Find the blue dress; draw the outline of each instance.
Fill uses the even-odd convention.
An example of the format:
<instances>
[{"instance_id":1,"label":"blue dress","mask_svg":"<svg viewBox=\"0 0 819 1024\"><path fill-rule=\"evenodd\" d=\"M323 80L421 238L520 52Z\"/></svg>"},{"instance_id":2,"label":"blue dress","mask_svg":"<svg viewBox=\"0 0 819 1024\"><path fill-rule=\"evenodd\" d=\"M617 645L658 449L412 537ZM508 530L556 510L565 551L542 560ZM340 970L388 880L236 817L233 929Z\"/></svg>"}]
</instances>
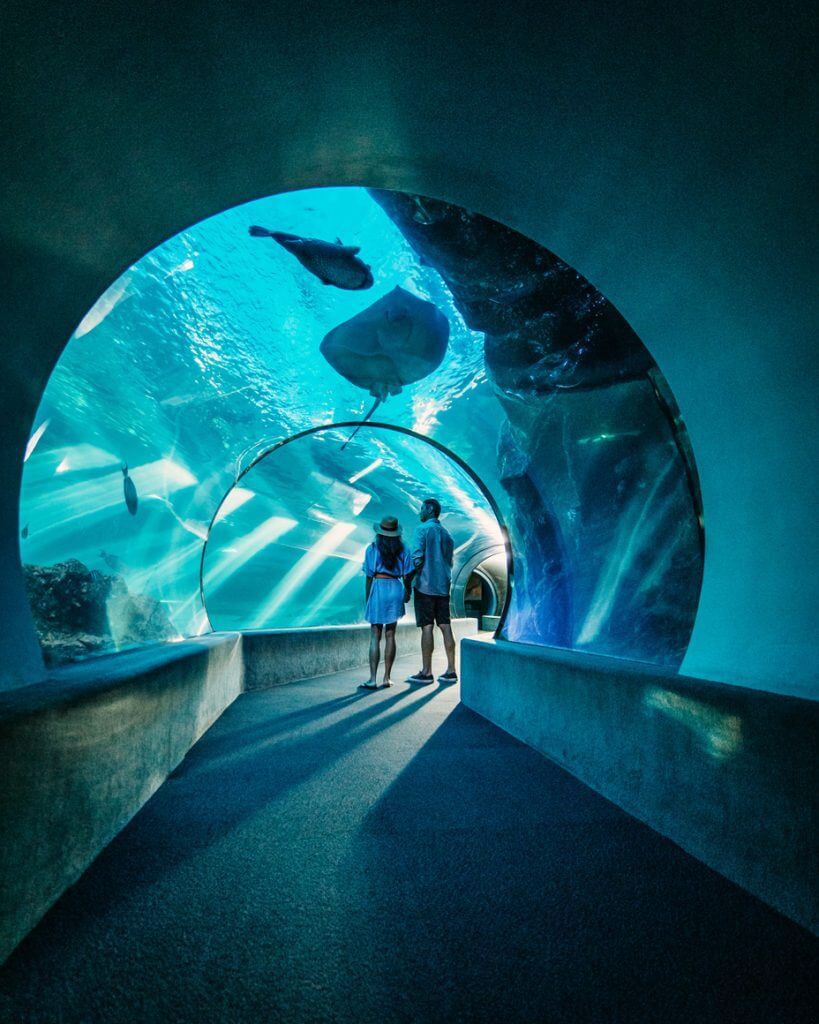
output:
<instances>
[{"instance_id":1,"label":"blue dress","mask_svg":"<svg viewBox=\"0 0 819 1024\"><path fill-rule=\"evenodd\" d=\"M385 579L373 578L369 596L365 611L365 619L372 624L389 624L397 621L405 614L403 576L408 575L415 569L412 558L406 547L402 549L395 567L389 570L384 567L376 545L373 541L366 550L363 566L363 570L366 576L374 578L376 573L386 573L399 578L393 579Z\"/></svg>"}]
</instances>

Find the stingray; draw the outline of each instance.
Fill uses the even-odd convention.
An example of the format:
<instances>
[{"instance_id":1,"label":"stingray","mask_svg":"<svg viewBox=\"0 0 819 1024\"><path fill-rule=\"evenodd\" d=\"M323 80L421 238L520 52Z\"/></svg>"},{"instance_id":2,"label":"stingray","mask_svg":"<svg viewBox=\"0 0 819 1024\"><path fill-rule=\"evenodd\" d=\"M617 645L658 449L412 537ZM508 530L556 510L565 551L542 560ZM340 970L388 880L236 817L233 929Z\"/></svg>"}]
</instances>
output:
<instances>
[{"instance_id":1,"label":"stingray","mask_svg":"<svg viewBox=\"0 0 819 1024\"><path fill-rule=\"evenodd\" d=\"M370 419L380 404L389 396L400 394L404 386L425 378L441 364L447 349L450 328L446 316L432 303L416 297L399 286L364 310L331 330L321 342L320 351L332 368L356 386L366 390L375 398L374 404L342 448L354 437L361 425Z\"/></svg>"}]
</instances>

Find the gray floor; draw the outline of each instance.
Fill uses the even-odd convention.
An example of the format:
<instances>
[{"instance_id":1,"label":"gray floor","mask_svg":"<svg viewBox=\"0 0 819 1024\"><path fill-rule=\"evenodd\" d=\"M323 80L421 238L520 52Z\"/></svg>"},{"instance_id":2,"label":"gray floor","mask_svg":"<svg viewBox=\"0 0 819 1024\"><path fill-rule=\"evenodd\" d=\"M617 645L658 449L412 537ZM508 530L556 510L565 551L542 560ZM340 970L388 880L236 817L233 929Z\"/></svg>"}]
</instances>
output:
<instances>
[{"instance_id":1,"label":"gray floor","mask_svg":"<svg viewBox=\"0 0 819 1024\"><path fill-rule=\"evenodd\" d=\"M811 1020L810 982L818 945L810 936L602 799L542 757L458 704L457 687L395 688L370 695L353 689L362 674L342 674L240 697L136 818L55 907L0 971L0 1019L11 1022L505 1021L594 1022L783 1022ZM398 679L417 666L415 658L402 661Z\"/></svg>"}]
</instances>

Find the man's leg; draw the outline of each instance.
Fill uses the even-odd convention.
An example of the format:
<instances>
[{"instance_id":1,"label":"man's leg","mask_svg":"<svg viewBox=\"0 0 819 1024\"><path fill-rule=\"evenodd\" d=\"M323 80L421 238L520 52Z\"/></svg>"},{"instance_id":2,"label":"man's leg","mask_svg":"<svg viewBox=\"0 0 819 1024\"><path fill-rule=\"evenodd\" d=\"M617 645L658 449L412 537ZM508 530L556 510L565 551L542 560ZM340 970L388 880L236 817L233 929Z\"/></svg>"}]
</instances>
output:
<instances>
[{"instance_id":1,"label":"man's leg","mask_svg":"<svg viewBox=\"0 0 819 1024\"><path fill-rule=\"evenodd\" d=\"M454 636L452 631L451 624L447 623L439 626L442 634L444 647L447 659L447 665L446 674L455 674L456 670L455 665L456 650Z\"/></svg>"},{"instance_id":2,"label":"man's leg","mask_svg":"<svg viewBox=\"0 0 819 1024\"><path fill-rule=\"evenodd\" d=\"M371 633L369 654L370 674L370 683L376 683L377 672L380 658L380 644L382 629L382 625L373 624L371 627Z\"/></svg>"},{"instance_id":3,"label":"man's leg","mask_svg":"<svg viewBox=\"0 0 819 1024\"><path fill-rule=\"evenodd\" d=\"M395 637L396 623L392 623L385 626L385 652L384 657L385 661L384 680L385 686L391 682L391 672L395 658L396 652L396 642Z\"/></svg>"},{"instance_id":4,"label":"man's leg","mask_svg":"<svg viewBox=\"0 0 819 1024\"><path fill-rule=\"evenodd\" d=\"M426 675L431 674L431 665L434 646L433 624L422 626L421 644L422 658L422 673Z\"/></svg>"}]
</instances>

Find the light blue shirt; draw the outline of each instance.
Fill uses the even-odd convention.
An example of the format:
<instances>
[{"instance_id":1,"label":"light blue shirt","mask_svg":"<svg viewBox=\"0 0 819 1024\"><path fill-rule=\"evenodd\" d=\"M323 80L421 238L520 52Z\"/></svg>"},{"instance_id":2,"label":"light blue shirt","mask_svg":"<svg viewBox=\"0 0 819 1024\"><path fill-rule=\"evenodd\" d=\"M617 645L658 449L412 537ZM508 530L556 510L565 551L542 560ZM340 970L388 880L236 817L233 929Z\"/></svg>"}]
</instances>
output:
<instances>
[{"instance_id":1,"label":"light blue shirt","mask_svg":"<svg viewBox=\"0 0 819 1024\"><path fill-rule=\"evenodd\" d=\"M413 538L412 555L417 574L413 582L415 589L421 593L433 596L448 596L450 591L453 556L453 541L451 536L437 519L429 519L418 527Z\"/></svg>"}]
</instances>

